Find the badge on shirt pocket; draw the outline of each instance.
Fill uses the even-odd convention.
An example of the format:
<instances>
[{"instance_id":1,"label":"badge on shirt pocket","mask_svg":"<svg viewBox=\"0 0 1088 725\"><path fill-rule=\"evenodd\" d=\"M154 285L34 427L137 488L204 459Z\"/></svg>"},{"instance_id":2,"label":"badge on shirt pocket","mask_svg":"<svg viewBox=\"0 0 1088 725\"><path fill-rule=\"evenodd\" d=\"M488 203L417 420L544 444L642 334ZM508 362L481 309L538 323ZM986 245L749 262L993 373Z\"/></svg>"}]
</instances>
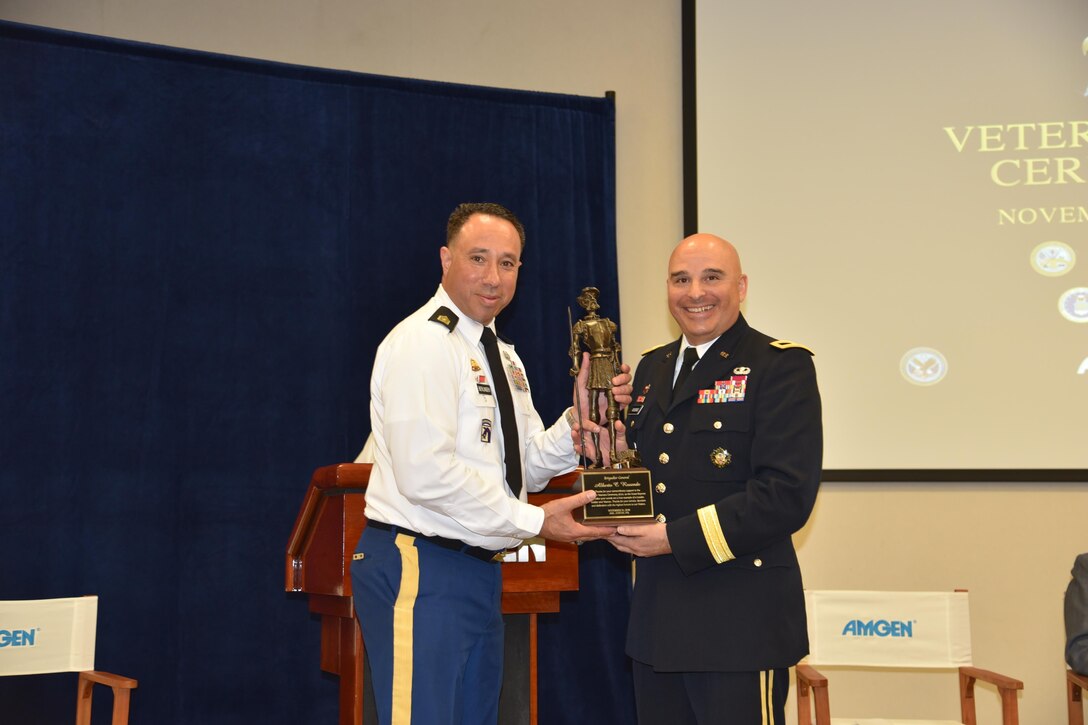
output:
<instances>
[{"instance_id":1,"label":"badge on shirt pocket","mask_svg":"<svg viewBox=\"0 0 1088 725\"><path fill-rule=\"evenodd\" d=\"M477 392L479 395L488 396L492 396L492 390L485 375L480 374L475 377Z\"/></svg>"},{"instance_id":2,"label":"badge on shirt pocket","mask_svg":"<svg viewBox=\"0 0 1088 725\"><path fill-rule=\"evenodd\" d=\"M482 420L480 441L486 443L490 443L492 439L492 420L485 418Z\"/></svg>"}]
</instances>

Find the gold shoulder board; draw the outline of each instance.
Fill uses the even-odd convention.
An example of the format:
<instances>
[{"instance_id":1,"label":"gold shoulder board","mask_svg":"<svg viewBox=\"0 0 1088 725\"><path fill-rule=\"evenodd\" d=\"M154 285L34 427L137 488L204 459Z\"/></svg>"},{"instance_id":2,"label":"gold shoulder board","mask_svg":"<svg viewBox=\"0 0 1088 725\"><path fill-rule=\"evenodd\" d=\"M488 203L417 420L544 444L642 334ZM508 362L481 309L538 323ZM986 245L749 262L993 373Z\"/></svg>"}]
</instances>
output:
<instances>
[{"instance_id":1,"label":"gold shoulder board","mask_svg":"<svg viewBox=\"0 0 1088 725\"><path fill-rule=\"evenodd\" d=\"M645 350L641 353L641 356L644 356L648 354L669 344L670 343L664 343L659 345L649 348Z\"/></svg>"},{"instance_id":2,"label":"gold shoulder board","mask_svg":"<svg viewBox=\"0 0 1088 725\"><path fill-rule=\"evenodd\" d=\"M775 340L770 343L771 346L781 350L797 348L802 349L814 356L815 353L809 348L798 343L786 340Z\"/></svg>"}]
</instances>

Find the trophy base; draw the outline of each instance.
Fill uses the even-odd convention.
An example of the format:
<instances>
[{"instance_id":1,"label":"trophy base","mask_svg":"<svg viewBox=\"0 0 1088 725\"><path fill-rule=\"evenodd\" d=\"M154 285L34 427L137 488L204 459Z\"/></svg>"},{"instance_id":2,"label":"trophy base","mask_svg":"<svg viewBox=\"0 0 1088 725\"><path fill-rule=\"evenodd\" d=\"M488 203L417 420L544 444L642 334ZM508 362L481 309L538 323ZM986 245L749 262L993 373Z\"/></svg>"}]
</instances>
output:
<instances>
[{"instance_id":1,"label":"trophy base","mask_svg":"<svg viewBox=\"0 0 1088 725\"><path fill-rule=\"evenodd\" d=\"M598 495L593 501L583 507L581 520L583 524L608 526L657 523L656 514L654 510L652 478L649 470L644 468L627 468L611 469L584 469L579 478L581 490L594 490Z\"/></svg>"}]
</instances>

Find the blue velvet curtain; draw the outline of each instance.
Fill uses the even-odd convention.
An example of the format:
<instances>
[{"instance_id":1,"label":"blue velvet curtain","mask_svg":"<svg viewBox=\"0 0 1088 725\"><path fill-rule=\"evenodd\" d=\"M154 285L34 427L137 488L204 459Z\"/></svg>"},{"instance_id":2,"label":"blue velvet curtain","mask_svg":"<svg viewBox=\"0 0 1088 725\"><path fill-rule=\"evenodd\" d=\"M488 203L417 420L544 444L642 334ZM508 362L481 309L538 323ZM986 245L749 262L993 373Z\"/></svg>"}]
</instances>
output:
<instances>
[{"instance_id":1,"label":"blue velvet curtain","mask_svg":"<svg viewBox=\"0 0 1088 725\"><path fill-rule=\"evenodd\" d=\"M368 434L368 381L374 350L387 330L434 292L447 213L460 201L496 200L520 213L529 235L516 301L497 321L523 354L541 413L552 420L569 399L567 308L584 284L602 288L604 314L618 319L614 209L614 107L611 100L468 87L290 66L0 23L0 548L0 599L100 594L98 667L138 677L133 723L336 723L336 680L318 671L319 628L303 597L283 592L284 547L311 473L318 466L353 459ZM565 598L565 612L542 623L542 723L628 722L631 697L622 650L627 574L624 559L601 548L586 553L582 592ZM74 679L58 676L0 678L0 721L67 724L72 718Z\"/></svg>"}]
</instances>

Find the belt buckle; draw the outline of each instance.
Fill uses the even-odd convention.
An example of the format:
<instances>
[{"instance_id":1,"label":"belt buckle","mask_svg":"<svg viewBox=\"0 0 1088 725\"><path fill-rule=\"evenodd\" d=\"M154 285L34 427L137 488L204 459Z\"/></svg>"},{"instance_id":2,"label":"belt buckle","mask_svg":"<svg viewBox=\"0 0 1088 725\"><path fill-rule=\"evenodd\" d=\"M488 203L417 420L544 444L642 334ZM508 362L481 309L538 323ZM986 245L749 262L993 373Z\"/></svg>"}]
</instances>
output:
<instances>
[{"instance_id":1,"label":"belt buckle","mask_svg":"<svg viewBox=\"0 0 1088 725\"><path fill-rule=\"evenodd\" d=\"M495 563L501 563L509 552L509 550L504 549L498 551L492 556L491 561Z\"/></svg>"}]
</instances>

